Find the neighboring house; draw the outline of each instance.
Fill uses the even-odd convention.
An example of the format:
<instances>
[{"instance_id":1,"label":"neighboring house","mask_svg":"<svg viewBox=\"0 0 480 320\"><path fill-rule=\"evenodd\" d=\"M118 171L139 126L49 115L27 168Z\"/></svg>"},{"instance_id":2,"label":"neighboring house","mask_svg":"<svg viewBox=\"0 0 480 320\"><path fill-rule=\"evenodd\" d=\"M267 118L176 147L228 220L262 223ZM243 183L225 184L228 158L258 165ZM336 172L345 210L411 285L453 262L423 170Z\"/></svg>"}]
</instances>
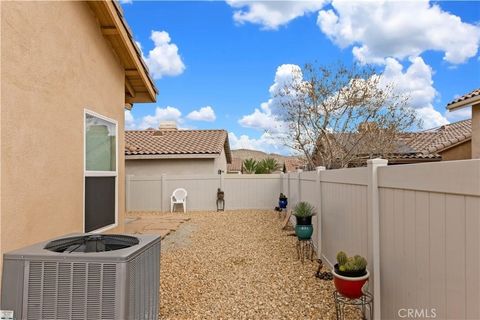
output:
<instances>
[{"instance_id":1,"label":"neighboring house","mask_svg":"<svg viewBox=\"0 0 480 320\"><path fill-rule=\"evenodd\" d=\"M304 169L306 165L304 160L300 158L292 156L285 156L277 154L271 153L267 153L260 151L256 150L244 149L239 149L235 150L232 150L232 164L229 164L228 169L228 173L241 173L243 168L243 161L251 158L257 161L260 161L267 158L272 158L276 160L279 165L279 170L276 172L295 172L299 169Z\"/></svg>"},{"instance_id":2,"label":"neighboring house","mask_svg":"<svg viewBox=\"0 0 480 320\"><path fill-rule=\"evenodd\" d=\"M124 109L137 102L155 102L156 90L124 19L120 7L116 2L42 1L1 1L1 30L2 34L1 63L1 194L0 202L1 253L64 234L95 231L124 232Z\"/></svg>"},{"instance_id":3,"label":"neighboring house","mask_svg":"<svg viewBox=\"0 0 480 320\"><path fill-rule=\"evenodd\" d=\"M395 150L386 157L390 164L404 164L441 161L471 159L471 144L472 120L469 119L449 124L436 128L420 132L403 133L399 135L395 143ZM359 144L356 153L356 160L349 165L353 167L366 165L366 161L369 157L367 148Z\"/></svg>"},{"instance_id":4,"label":"neighboring house","mask_svg":"<svg viewBox=\"0 0 480 320\"><path fill-rule=\"evenodd\" d=\"M473 159L480 158L480 88L478 88L448 103L447 108L449 111L453 111L467 107L471 107L472 111L471 140L470 146L471 152L471 158Z\"/></svg>"},{"instance_id":5,"label":"neighboring house","mask_svg":"<svg viewBox=\"0 0 480 320\"><path fill-rule=\"evenodd\" d=\"M175 175L198 174L216 174L220 172L227 172L227 165L232 159L227 132L223 130L178 130L166 124L161 124L158 130L151 129L143 130L126 131L126 143L125 147L126 169L126 175L149 176L156 176L164 174Z\"/></svg>"},{"instance_id":6,"label":"neighboring house","mask_svg":"<svg viewBox=\"0 0 480 320\"><path fill-rule=\"evenodd\" d=\"M241 174L243 169L243 160L240 158L233 158L232 156L232 161L227 166L227 173L236 174Z\"/></svg>"},{"instance_id":7,"label":"neighboring house","mask_svg":"<svg viewBox=\"0 0 480 320\"><path fill-rule=\"evenodd\" d=\"M283 167L283 172L286 173L293 172L297 172L300 170L306 170L306 162L302 159L292 157L290 158L285 159Z\"/></svg>"},{"instance_id":8,"label":"neighboring house","mask_svg":"<svg viewBox=\"0 0 480 320\"><path fill-rule=\"evenodd\" d=\"M402 164L423 162L442 161L470 159L471 153L471 119L449 124L433 129L427 131L401 134L397 142L396 152L388 156L389 164Z\"/></svg>"}]
</instances>

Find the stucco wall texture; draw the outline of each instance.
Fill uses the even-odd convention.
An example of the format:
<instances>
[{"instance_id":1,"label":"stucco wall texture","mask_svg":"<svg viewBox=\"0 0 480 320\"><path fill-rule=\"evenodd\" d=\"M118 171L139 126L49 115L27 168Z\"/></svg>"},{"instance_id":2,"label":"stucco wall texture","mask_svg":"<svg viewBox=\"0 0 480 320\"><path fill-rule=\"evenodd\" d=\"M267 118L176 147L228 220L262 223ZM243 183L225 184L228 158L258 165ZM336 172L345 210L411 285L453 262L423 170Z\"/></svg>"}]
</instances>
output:
<instances>
[{"instance_id":1,"label":"stucco wall texture","mask_svg":"<svg viewBox=\"0 0 480 320\"><path fill-rule=\"evenodd\" d=\"M476 159L480 158L480 104L477 104L472 106L472 145L471 149L472 151L472 159Z\"/></svg>"},{"instance_id":2,"label":"stucco wall texture","mask_svg":"<svg viewBox=\"0 0 480 320\"><path fill-rule=\"evenodd\" d=\"M449 149L443 152L441 152L442 160L445 161L458 160L471 159L471 154L472 156L471 149L471 141L468 141L463 143Z\"/></svg>"},{"instance_id":3,"label":"stucco wall texture","mask_svg":"<svg viewBox=\"0 0 480 320\"><path fill-rule=\"evenodd\" d=\"M217 174L219 169L226 172L227 164L225 155L223 151L220 156L216 158L205 158L183 159L144 159L126 160L126 175L145 176L159 176L163 174L174 175L210 174Z\"/></svg>"},{"instance_id":4,"label":"stucco wall texture","mask_svg":"<svg viewBox=\"0 0 480 320\"><path fill-rule=\"evenodd\" d=\"M119 164L118 187L118 206L119 226L109 232L123 231L124 202L124 155L119 150L124 150L124 72L113 51L103 37L92 12L85 2L1 2L1 206L1 253L9 251L35 242L70 233L83 231L84 135L84 108L118 121L118 150Z\"/></svg>"}]
</instances>

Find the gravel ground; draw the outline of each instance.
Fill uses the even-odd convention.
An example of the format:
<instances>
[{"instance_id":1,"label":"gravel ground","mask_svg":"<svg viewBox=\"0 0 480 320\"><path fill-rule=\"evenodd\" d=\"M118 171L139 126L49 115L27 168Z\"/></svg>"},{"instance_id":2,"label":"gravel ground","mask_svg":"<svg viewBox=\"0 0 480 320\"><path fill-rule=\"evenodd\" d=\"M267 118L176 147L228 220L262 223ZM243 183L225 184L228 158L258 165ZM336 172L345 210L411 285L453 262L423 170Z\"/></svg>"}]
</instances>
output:
<instances>
[{"instance_id":1,"label":"gravel ground","mask_svg":"<svg viewBox=\"0 0 480 320\"><path fill-rule=\"evenodd\" d=\"M161 288L160 313L161 319L335 319L335 309L332 296L334 283L317 279L314 275L318 266L317 262L306 261L303 265L296 257L295 237L289 236L289 232L281 230L281 221L274 211L243 210L220 212L194 212L186 214L192 219L182 225L179 230L164 238L161 261ZM350 314L349 319L357 318Z\"/></svg>"}]
</instances>

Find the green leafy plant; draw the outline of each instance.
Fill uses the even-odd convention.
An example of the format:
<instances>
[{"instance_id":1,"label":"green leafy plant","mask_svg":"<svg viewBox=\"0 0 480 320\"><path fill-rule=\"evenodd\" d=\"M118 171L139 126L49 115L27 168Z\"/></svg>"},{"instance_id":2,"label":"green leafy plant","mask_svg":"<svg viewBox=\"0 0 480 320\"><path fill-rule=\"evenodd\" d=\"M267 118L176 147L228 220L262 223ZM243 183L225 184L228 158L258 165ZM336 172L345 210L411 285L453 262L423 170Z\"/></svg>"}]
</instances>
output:
<instances>
[{"instance_id":1,"label":"green leafy plant","mask_svg":"<svg viewBox=\"0 0 480 320\"><path fill-rule=\"evenodd\" d=\"M307 217L314 216L316 213L314 206L307 202L300 202L294 207L293 211L293 215L297 217Z\"/></svg>"},{"instance_id":2,"label":"green leafy plant","mask_svg":"<svg viewBox=\"0 0 480 320\"><path fill-rule=\"evenodd\" d=\"M343 272L354 271L358 271L365 270L367 265L367 260L363 257L359 255L355 255L354 257L348 257L346 253L342 251L341 251L337 253L337 261L339 266L339 270Z\"/></svg>"},{"instance_id":3,"label":"green leafy plant","mask_svg":"<svg viewBox=\"0 0 480 320\"><path fill-rule=\"evenodd\" d=\"M258 174L270 174L280 169L280 166L278 162L273 158L266 158L262 160L258 163L258 164L256 172Z\"/></svg>"},{"instance_id":4,"label":"green leafy plant","mask_svg":"<svg viewBox=\"0 0 480 320\"><path fill-rule=\"evenodd\" d=\"M257 161L252 158L248 158L250 159L245 159L243 162L243 167L244 173L249 174L255 174L257 170L258 165Z\"/></svg>"}]
</instances>

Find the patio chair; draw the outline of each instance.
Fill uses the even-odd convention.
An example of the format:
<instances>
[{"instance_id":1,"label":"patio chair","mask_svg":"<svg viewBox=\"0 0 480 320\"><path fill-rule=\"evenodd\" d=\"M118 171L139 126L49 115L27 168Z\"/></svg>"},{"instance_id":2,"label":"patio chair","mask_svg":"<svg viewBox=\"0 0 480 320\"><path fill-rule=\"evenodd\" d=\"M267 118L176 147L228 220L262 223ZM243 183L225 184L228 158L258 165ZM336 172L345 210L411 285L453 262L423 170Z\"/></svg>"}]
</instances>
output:
<instances>
[{"instance_id":1,"label":"patio chair","mask_svg":"<svg viewBox=\"0 0 480 320\"><path fill-rule=\"evenodd\" d=\"M173 212L175 204L182 204L184 213L186 212L186 208L187 192L185 189L181 188L176 188L178 189L175 189L171 196L171 212Z\"/></svg>"}]
</instances>

